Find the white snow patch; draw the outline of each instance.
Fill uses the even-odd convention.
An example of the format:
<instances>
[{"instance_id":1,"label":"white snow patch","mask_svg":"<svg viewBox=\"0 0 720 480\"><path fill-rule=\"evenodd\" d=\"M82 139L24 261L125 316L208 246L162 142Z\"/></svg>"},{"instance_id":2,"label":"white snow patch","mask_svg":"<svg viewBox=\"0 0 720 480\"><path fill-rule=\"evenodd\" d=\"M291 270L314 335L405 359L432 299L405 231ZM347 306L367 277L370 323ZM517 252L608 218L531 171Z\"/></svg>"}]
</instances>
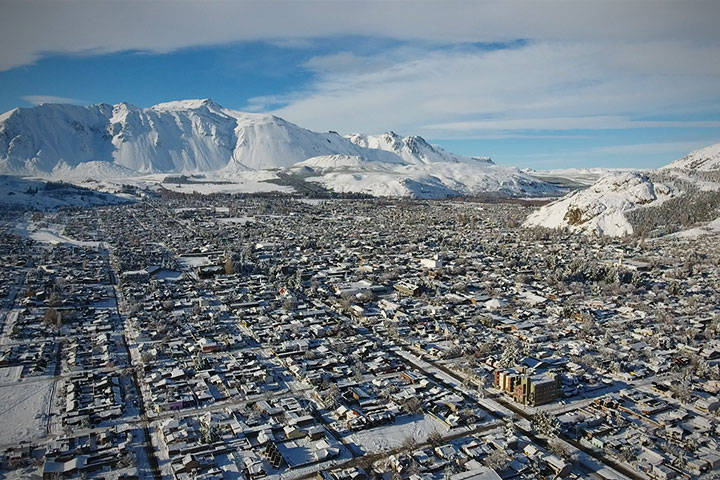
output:
<instances>
[{"instance_id":1,"label":"white snow patch","mask_svg":"<svg viewBox=\"0 0 720 480\"><path fill-rule=\"evenodd\" d=\"M662 238L681 238L679 239L696 238L702 236L708 235L712 235L720 233L720 218L718 218L703 226L697 227L667 235Z\"/></svg>"},{"instance_id":2,"label":"white snow patch","mask_svg":"<svg viewBox=\"0 0 720 480\"><path fill-rule=\"evenodd\" d=\"M432 432L436 431L445 434L449 429L445 424L430 416L425 414L419 414L410 416L405 415L397 418L395 424L378 427L353 433L348 439L360 447L367 453L372 453L386 451L401 446L407 438L411 438L420 443L424 442Z\"/></svg>"},{"instance_id":3,"label":"white snow patch","mask_svg":"<svg viewBox=\"0 0 720 480\"><path fill-rule=\"evenodd\" d=\"M209 265L211 264L209 257L205 256L181 256L183 257L178 257L178 261L183 265L188 268L192 268Z\"/></svg>"},{"instance_id":4,"label":"white snow patch","mask_svg":"<svg viewBox=\"0 0 720 480\"><path fill-rule=\"evenodd\" d=\"M81 241L68 237L63 234L64 226L51 224L46 227L40 227L34 222L28 222L28 220L16 223L15 232L23 236L31 238L37 242L55 244L59 244L63 243L78 246L92 248L101 248L104 242L90 241Z\"/></svg>"},{"instance_id":5,"label":"white snow patch","mask_svg":"<svg viewBox=\"0 0 720 480\"><path fill-rule=\"evenodd\" d=\"M17 383L11 386L0 386L0 416L3 426L0 430L0 444L17 443L24 440L34 440L46 435L47 419L46 415L50 404L54 381L53 379L32 379L21 383Z\"/></svg>"},{"instance_id":6,"label":"white snow patch","mask_svg":"<svg viewBox=\"0 0 720 480\"><path fill-rule=\"evenodd\" d=\"M567 228L573 231L612 236L621 236L632 234L633 230L623 212L639 207L662 202L678 194L672 187L659 183L655 184L645 175L639 172L621 172L605 175L588 189L573 192L559 200L544 206L529 215L524 223L526 227L540 226L550 228Z\"/></svg>"},{"instance_id":7,"label":"white snow patch","mask_svg":"<svg viewBox=\"0 0 720 480\"><path fill-rule=\"evenodd\" d=\"M720 143L696 150L681 158L661 168L661 170L670 169L688 169L706 171L720 171Z\"/></svg>"}]
</instances>

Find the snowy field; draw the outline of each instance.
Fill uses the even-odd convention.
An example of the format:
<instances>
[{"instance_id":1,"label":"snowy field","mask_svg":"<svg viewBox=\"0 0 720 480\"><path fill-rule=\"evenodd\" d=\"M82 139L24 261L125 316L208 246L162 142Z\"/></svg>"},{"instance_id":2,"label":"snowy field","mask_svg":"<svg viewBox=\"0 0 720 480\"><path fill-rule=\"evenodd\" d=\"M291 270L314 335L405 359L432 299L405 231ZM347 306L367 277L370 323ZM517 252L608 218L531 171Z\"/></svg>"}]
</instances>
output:
<instances>
[{"instance_id":1,"label":"snowy field","mask_svg":"<svg viewBox=\"0 0 720 480\"><path fill-rule=\"evenodd\" d=\"M178 258L179 262L184 266L191 269L197 267L201 266L210 265L211 263L210 259L206 256L184 256Z\"/></svg>"},{"instance_id":2,"label":"snowy field","mask_svg":"<svg viewBox=\"0 0 720 480\"><path fill-rule=\"evenodd\" d=\"M50 378L46 379L27 381L9 386L0 386L0 418L2 418L2 428L0 428L0 445L14 444L24 440L31 440L39 438L45 435L47 422L46 416L52 395L54 380Z\"/></svg>"},{"instance_id":3,"label":"snowy field","mask_svg":"<svg viewBox=\"0 0 720 480\"><path fill-rule=\"evenodd\" d=\"M83 247L98 248L102 246L102 242L94 242L80 241L63 235L64 226L60 225L49 225L40 229L34 222L24 222L18 223L15 229L15 233L32 239L38 242L56 244L65 243Z\"/></svg>"},{"instance_id":4,"label":"snowy field","mask_svg":"<svg viewBox=\"0 0 720 480\"><path fill-rule=\"evenodd\" d=\"M231 223L246 224L247 222L251 222L255 220L254 217L227 217L223 218L216 218L217 222L222 223Z\"/></svg>"},{"instance_id":5,"label":"snowy field","mask_svg":"<svg viewBox=\"0 0 720 480\"><path fill-rule=\"evenodd\" d=\"M444 435L448 430L448 426L428 415L420 414L410 416L406 415L398 417L394 424L356 432L346 438L366 453L372 453L384 451L401 446L407 438L411 438L420 443L424 442L432 432L437 431Z\"/></svg>"},{"instance_id":6,"label":"snowy field","mask_svg":"<svg viewBox=\"0 0 720 480\"><path fill-rule=\"evenodd\" d=\"M9 367L4 367L0 368L0 385L8 384L8 383L12 384L20 378L23 368L22 366L13 366Z\"/></svg>"}]
</instances>

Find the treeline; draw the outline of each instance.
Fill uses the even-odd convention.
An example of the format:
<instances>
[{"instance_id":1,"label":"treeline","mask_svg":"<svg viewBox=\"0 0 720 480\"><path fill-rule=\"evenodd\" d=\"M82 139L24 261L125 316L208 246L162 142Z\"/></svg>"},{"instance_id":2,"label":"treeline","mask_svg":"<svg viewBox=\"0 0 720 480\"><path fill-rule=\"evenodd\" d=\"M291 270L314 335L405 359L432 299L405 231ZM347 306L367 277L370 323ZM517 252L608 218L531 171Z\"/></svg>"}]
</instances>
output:
<instances>
[{"instance_id":1,"label":"treeline","mask_svg":"<svg viewBox=\"0 0 720 480\"><path fill-rule=\"evenodd\" d=\"M652 183L670 183L683 194L658 204L640 208L626 212L626 217L632 226L636 236L645 237L649 236L654 237L673 233L693 226L700 223L706 223L720 217L720 191L708 191L699 189L701 182L716 183L720 184L720 172L709 172L683 171L683 175L679 177L678 172L654 172L649 175Z\"/></svg>"}]
</instances>

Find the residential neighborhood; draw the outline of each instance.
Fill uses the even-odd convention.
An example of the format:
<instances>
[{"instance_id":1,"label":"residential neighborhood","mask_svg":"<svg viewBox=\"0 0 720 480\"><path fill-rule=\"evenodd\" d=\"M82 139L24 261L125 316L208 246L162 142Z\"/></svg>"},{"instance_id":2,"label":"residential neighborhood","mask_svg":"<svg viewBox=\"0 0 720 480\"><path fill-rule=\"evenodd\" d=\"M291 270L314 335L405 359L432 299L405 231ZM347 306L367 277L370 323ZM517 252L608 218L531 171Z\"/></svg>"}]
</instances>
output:
<instances>
[{"instance_id":1,"label":"residential neighborhood","mask_svg":"<svg viewBox=\"0 0 720 480\"><path fill-rule=\"evenodd\" d=\"M496 479L585 478L623 479L720 478L720 251L713 236L648 239L638 237L610 238L519 226L532 208L523 201L345 199L312 200L280 195L189 195L162 193L138 203L40 213L18 209L1 212L0 409L4 426L0 438L0 474L3 478L180 479Z\"/></svg>"}]
</instances>

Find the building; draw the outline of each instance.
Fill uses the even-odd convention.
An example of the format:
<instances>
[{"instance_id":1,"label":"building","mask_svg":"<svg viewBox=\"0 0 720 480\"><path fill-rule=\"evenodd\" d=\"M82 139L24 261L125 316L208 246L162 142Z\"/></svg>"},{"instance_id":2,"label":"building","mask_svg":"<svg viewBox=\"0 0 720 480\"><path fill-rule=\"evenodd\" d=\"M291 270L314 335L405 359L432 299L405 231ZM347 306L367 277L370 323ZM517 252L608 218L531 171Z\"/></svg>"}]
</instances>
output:
<instances>
[{"instance_id":1,"label":"building","mask_svg":"<svg viewBox=\"0 0 720 480\"><path fill-rule=\"evenodd\" d=\"M552 375L539 375L531 376L523 375L515 386L512 392L514 398L517 402L532 406L537 406L553 402L558 396L559 387L557 378Z\"/></svg>"},{"instance_id":2,"label":"building","mask_svg":"<svg viewBox=\"0 0 720 480\"><path fill-rule=\"evenodd\" d=\"M512 395L515 401L526 405L535 406L550 403L557 399L559 392L559 379L554 375L547 374L541 375L532 375L520 374L514 369L494 371L494 387Z\"/></svg>"}]
</instances>

